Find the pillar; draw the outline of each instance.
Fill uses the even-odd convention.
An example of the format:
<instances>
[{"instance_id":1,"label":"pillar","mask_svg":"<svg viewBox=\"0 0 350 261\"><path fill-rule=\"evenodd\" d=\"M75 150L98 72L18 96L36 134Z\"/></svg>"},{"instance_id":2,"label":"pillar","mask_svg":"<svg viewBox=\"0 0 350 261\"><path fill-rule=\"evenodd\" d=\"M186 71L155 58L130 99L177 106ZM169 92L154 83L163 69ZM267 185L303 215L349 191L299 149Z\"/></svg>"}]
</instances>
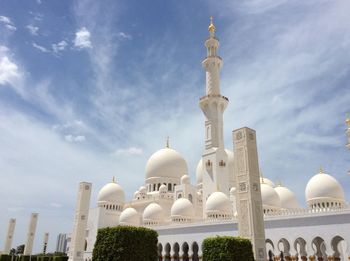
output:
<instances>
[{"instance_id":1,"label":"pillar","mask_svg":"<svg viewBox=\"0 0 350 261\"><path fill-rule=\"evenodd\" d=\"M253 246L254 256L256 261L265 261L266 259L265 232L264 225L262 201L261 194L257 147L256 140L256 134L254 130L246 127L233 131L234 155L234 171L236 183L236 203L238 218L238 230L239 236L250 239Z\"/></svg>"},{"instance_id":2,"label":"pillar","mask_svg":"<svg viewBox=\"0 0 350 261\"><path fill-rule=\"evenodd\" d=\"M30 255L32 254L33 244L35 236L36 229L38 218L39 213L32 213L31 216L28 229L27 238L23 255Z\"/></svg>"},{"instance_id":3,"label":"pillar","mask_svg":"<svg viewBox=\"0 0 350 261\"><path fill-rule=\"evenodd\" d=\"M13 238L16 223L16 219L12 218L9 221L8 227L7 234L5 241L4 250L2 251L6 254L9 254L11 249Z\"/></svg>"},{"instance_id":4,"label":"pillar","mask_svg":"<svg viewBox=\"0 0 350 261\"><path fill-rule=\"evenodd\" d=\"M44 235L43 244L43 251L41 251L45 254L46 254L47 246L49 237L49 233L45 233Z\"/></svg>"},{"instance_id":5,"label":"pillar","mask_svg":"<svg viewBox=\"0 0 350 261\"><path fill-rule=\"evenodd\" d=\"M77 198L77 202L75 214L74 224L71 239L71 244L69 254L69 261L83 261L83 258L85 246L85 237L89 210L91 191L92 183L82 182L79 185L79 189Z\"/></svg>"}]
</instances>

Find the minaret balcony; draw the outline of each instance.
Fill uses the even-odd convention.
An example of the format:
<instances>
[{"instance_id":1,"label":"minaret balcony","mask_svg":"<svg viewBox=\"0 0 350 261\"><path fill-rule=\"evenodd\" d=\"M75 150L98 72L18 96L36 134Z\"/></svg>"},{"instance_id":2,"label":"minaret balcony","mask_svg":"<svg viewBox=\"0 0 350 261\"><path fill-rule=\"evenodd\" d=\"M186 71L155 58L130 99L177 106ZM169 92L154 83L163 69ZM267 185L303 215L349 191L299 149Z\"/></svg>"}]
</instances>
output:
<instances>
[{"instance_id":1,"label":"minaret balcony","mask_svg":"<svg viewBox=\"0 0 350 261\"><path fill-rule=\"evenodd\" d=\"M206 99L209 98L213 97L214 98L222 98L226 100L227 101L228 101L230 100L226 97L219 94L208 94L210 95L206 95L200 98L199 100L201 101Z\"/></svg>"}]
</instances>

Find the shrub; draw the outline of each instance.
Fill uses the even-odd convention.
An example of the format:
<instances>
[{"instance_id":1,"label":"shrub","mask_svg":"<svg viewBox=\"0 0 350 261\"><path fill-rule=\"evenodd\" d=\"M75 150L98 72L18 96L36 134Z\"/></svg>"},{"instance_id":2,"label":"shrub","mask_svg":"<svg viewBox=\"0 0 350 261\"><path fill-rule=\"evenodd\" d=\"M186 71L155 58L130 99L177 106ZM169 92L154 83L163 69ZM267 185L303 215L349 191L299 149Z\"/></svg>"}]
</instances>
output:
<instances>
[{"instance_id":1,"label":"shrub","mask_svg":"<svg viewBox=\"0 0 350 261\"><path fill-rule=\"evenodd\" d=\"M24 255L20 256L20 259L18 260L23 261L30 261L30 256L28 255Z\"/></svg>"},{"instance_id":2,"label":"shrub","mask_svg":"<svg viewBox=\"0 0 350 261\"><path fill-rule=\"evenodd\" d=\"M156 231L147 228L127 226L119 226L114 228L107 228L99 229L98 232L96 241L93 252L93 261L124 261L126 260L131 261L156 261L158 257L157 250L157 237L158 235Z\"/></svg>"},{"instance_id":3,"label":"shrub","mask_svg":"<svg viewBox=\"0 0 350 261\"><path fill-rule=\"evenodd\" d=\"M11 257L12 259L11 255L5 254L1 254L0 257L0 261L11 261Z\"/></svg>"},{"instance_id":4,"label":"shrub","mask_svg":"<svg viewBox=\"0 0 350 261\"><path fill-rule=\"evenodd\" d=\"M207 238L203 241L203 261L243 261L241 260L248 261L254 261L254 257L252 247L250 240L242 238L237 237L223 236L219 236L215 237Z\"/></svg>"},{"instance_id":5,"label":"shrub","mask_svg":"<svg viewBox=\"0 0 350 261\"><path fill-rule=\"evenodd\" d=\"M68 256L54 256L53 261L68 261Z\"/></svg>"}]
</instances>

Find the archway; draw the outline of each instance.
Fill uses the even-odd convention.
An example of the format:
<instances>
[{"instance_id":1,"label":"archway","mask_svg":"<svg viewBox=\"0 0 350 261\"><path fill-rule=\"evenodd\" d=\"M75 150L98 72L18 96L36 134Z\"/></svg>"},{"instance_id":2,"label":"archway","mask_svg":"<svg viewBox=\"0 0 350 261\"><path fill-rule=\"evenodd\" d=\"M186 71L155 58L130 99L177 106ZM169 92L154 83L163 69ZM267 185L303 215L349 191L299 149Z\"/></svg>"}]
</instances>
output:
<instances>
[{"instance_id":1,"label":"archway","mask_svg":"<svg viewBox=\"0 0 350 261\"><path fill-rule=\"evenodd\" d=\"M300 256L302 260L306 260L308 255L306 251L306 240L300 237L294 241L294 248L298 256Z\"/></svg>"},{"instance_id":2,"label":"archway","mask_svg":"<svg viewBox=\"0 0 350 261\"><path fill-rule=\"evenodd\" d=\"M161 243L158 243L158 259L159 261L163 261L163 257L162 253L163 251L163 247Z\"/></svg>"},{"instance_id":3,"label":"archway","mask_svg":"<svg viewBox=\"0 0 350 261\"><path fill-rule=\"evenodd\" d=\"M173 261L180 261L179 254L179 252L180 248L178 243L176 242L173 247L174 251L173 257Z\"/></svg>"},{"instance_id":4,"label":"archway","mask_svg":"<svg viewBox=\"0 0 350 261\"><path fill-rule=\"evenodd\" d=\"M168 242L165 246L165 250L164 261L171 261L171 253L170 255L171 250L171 246Z\"/></svg>"},{"instance_id":5,"label":"archway","mask_svg":"<svg viewBox=\"0 0 350 261\"><path fill-rule=\"evenodd\" d=\"M283 252L283 254L285 257L289 257L290 255L290 245L287 239L283 238L281 238L278 242L278 248L280 252Z\"/></svg>"},{"instance_id":6,"label":"archway","mask_svg":"<svg viewBox=\"0 0 350 261\"><path fill-rule=\"evenodd\" d=\"M189 252L188 254L189 250L189 246L187 242L184 242L182 245L182 249L183 253L182 257L182 261L189 261Z\"/></svg>"},{"instance_id":7,"label":"archway","mask_svg":"<svg viewBox=\"0 0 350 261\"><path fill-rule=\"evenodd\" d=\"M267 239L265 240L266 250L267 255L268 254L270 250L274 255L275 253L275 248L273 243L271 239Z\"/></svg>"},{"instance_id":8,"label":"archway","mask_svg":"<svg viewBox=\"0 0 350 261\"><path fill-rule=\"evenodd\" d=\"M334 237L333 237L331 241L331 248L332 246L334 260L338 261L339 260L346 260L347 257L346 256L347 245L343 237L342 237L338 235Z\"/></svg>"},{"instance_id":9,"label":"archway","mask_svg":"<svg viewBox=\"0 0 350 261\"><path fill-rule=\"evenodd\" d=\"M312 247L314 251L314 255L316 256L319 261L326 260L327 260L326 247L324 239L318 236L319 237L315 237L312 241Z\"/></svg>"},{"instance_id":10,"label":"archway","mask_svg":"<svg viewBox=\"0 0 350 261\"><path fill-rule=\"evenodd\" d=\"M192 257L192 261L199 261L199 254L198 256L199 247L197 243L198 242L193 242L192 245L192 253L193 251Z\"/></svg>"}]
</instances>

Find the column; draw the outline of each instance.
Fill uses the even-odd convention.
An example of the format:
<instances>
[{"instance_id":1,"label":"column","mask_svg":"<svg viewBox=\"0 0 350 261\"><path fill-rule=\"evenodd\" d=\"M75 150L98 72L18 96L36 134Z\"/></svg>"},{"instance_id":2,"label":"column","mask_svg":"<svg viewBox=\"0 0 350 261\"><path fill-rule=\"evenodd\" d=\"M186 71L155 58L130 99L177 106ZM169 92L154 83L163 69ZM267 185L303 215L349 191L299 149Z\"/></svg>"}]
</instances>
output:
<instances>
[{"instance_id":1,"label":"column","mask_svg":"<svg viewBox=\"0 0 350 261\"><path fill-rule=\"evenodd\" d=\"M5 241L4 250L2 251L6 254L9 254L10 252L13 239L14 232L16 223L16 219L12 218L9 221L8 227L7 234Z\"/></svg>"},{"instance_id":2,"label":"column","mask_svg":"<svg viewBox=\"0 0 350 261\"><path fill-rule=\"evenodd\" d=\"M31 216L28 229L27 238L24 251L24 255L30 255L32 254L33 244L35 236L36 229L38 218L39 213L32 213Z\"/></svg>"}]
</instances>

